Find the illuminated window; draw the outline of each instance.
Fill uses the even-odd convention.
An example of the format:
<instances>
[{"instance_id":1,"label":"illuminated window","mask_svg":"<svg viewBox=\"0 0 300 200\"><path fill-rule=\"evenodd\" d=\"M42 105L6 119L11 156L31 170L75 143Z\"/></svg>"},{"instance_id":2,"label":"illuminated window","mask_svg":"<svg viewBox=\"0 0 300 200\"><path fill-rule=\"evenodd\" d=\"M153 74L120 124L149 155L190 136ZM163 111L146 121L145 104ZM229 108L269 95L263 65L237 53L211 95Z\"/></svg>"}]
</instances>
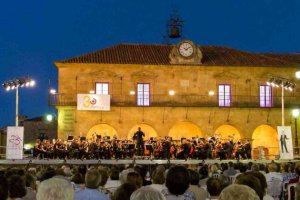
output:
<instances>
[{"instance_id":1,"label":"illuminated window","mask_svg":"<svg viewBox=\"0 0 300 200\"><path fill-rule=\"evenodd\" d=\"M150 84L148 83L138 83L137 86L137 105L140 106L149 106L150 104Z\"/></svg>"},{"instance_id":2,"label":"illuminated window","mask_svg":"<svg viewBox=\"0 0 300 200\"><path fill-rule=\"evenodd\" d=\"M100 83L96 83L96 94L109 94L109 83L105 83L101 82Z\"/></svg>"},{"instance_id":3,"label":"illuminated window","mask_svg":"<svg viewBox=\"0 0 300 200\"><path fill-rule=\"evenodd\" d=\"M219 98L219 106L222 107L230 107L231 105L231 86L229 85L225 85L221 84L223 85L219 85L219 92L218 90Z\"/></svg>"},{"instance_id":4,"label":"illuminated window","mask_svg":"<svg viewBox=\"0 0 300 200\"><path fill-rule=\"evenodd\" d=\"M260 98L260 107L272 107L272 87L268 85L261 85L259 90Z\"/></svg>"}]
</instances>

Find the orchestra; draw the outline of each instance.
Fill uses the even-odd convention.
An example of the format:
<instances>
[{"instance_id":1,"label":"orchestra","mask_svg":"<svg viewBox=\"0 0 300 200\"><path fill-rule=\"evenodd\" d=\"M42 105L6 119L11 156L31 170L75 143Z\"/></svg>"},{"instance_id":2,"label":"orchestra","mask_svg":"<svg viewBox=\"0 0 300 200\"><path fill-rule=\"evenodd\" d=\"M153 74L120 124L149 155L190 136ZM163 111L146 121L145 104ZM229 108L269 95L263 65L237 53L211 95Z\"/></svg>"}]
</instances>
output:
<instances>
[{"instance_id":1,"label":"orchestra","mask_svg":"<svg viewBox=\"0 0 300 200\"><path fill-rule=\"evenodd\" d=\"M115 135L111 140L110 137L94 137L88 140L84 137L73 138L73 139L64 141L60 139L46 140L40 141L42 140L37 139L33 149L33 157L39 159L118 159L133 159L137 156L142 156L153 159L197 159L201 160L210 159L218 159L222 160L229 159L251 159L251 145L249 139L239 140L235 142L231 139L222 139L218 137L202 138L195 138L189 139L185 138L181 138L181 140L174 140L170 137L160 138L161 139L152 138L144 141L143 146L144 144L143 152L140 154L136 140L119 140Z\"/></svg>"}]
</instances>

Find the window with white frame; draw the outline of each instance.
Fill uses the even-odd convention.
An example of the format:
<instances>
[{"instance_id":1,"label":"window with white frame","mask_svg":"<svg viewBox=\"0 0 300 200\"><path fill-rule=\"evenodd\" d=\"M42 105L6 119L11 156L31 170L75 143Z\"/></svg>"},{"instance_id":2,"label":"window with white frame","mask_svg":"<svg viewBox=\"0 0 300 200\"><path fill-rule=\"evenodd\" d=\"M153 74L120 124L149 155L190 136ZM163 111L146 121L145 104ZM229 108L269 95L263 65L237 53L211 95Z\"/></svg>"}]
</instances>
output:
<instances>
[{"instance_id":1,"label":"window with white frame","mask_svg":"<svg viewBox=\"0 0 300 200\"><path fill-rule=\"evenodd\" d=\"M96 94L109 94L109 83L105 82L98 82L100 83L96 83Z\"/></svg>"},{"instance_id":2,"label":"window with white frame","mask_svg":"<svg viewBox=\"0 0 300 200\"><path fill-rule=\"evenodd\" d=\"M138 83L137 86L137 105L140 106L149 106L150 104L150 84L148 83Z\"/></svg>"},{"instance_id":3,"label":"window with white frame","mask_svg":"<svg viewBox=\"0 0 300 200\"><path fill-rule=\"evenodd\" d=\"M219 105L221 107L230 107L231 105L231 86L226 84L222 84L218 87Z\"/></svg>"},{"instance_id":4,"label":"window with white frame","mask_svg":"<svg viewBox=\"0 0 300 200\"><path fill-rule=\"evenodd\" d=\"M268 85L260 85L259 89L260 101L260 107L272 107L272 87Z\"/></svg>"}]
</instances>

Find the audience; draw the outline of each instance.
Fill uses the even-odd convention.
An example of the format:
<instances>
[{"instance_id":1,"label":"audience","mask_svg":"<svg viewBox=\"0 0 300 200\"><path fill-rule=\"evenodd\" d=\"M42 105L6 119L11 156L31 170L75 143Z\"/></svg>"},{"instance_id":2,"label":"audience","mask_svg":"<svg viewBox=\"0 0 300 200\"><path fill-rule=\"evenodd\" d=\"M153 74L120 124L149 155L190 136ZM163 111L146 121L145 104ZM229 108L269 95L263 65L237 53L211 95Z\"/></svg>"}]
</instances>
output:
<instances>
[{"instance_id":1,"label":"audience","mask_svg":"<svg viewBox=\"0 0 300 200\"><path fill-rule=\"evenodd\" d=\"M199 183L200 177L198 173L196 171L189 169L188 172L189 170L190 181L190 185L188 189L189 190L195 194L195 199L198 200L207 200L205 199L209 196L208 195L207 191L200 187L199 188Z\"/></svg>"},{"instance_id":2,"label":"audience","mask_svg":"<svg viewBox=\"0 0 300 200\"><path fill-rule=\"evenodd\" d=\"M167 173L166 181L166 185L167 189L164 189L162 192L166 197L167 200L176 200L178 199L193 200L195 199L195 195L192 191L188 191L190 181L189 174L189 173L186 167L177 165L170 168Z\"/></svg>"},{"instance_id":3,"label":"audience","mask_svg":"<svg viewBox=\"0 0 300 200\"><path fill-rule=\"evenodd\" d=\"M71 182L64 178L58 177L54 177L49 179L48 179L41 182L38 188L37 195L36 194L37 200L73 200L74 198L74 190L72 186Z\"/></svg>"},{"instance_id":4,"label":"audience","mask_svg":"<svg viewBox=\"0 0 300 200\"><path fill-rule=\"evenodd\" d=\"M95 199L112 200L160 199L173 200L183 199L188 200L240 199L281 200L287 200L288 194L286 190L282 190L283 179L287 189L287 184L292 183L297 183L297 187L291 190L291 199L300 199L299 179L300 171L300 166L295 163L276 163L272 161L265 169L266 164L258 164L254 162L249 164L239 162L235 163L207 164L203 162L198 165L153 165L149 166L131 165L127 166L123 165L112 166L96 165L58 165L50 166L45 165L19 166L10 167L0 166L0 200L15 200L19 199L26 200L58 200L62 199L66 200L81 199L91 200ZM292 171L298 176L293 179ZM236 177L235 183L231 182L233 177Z\"/></svg>"},{"instance_id":5,"label":"audience","mask_svg":"<svg viewBox=\"0 0 300 200\"><path fill-rule=\"evenodd\" d=\"M101 180L101 176L98 170L91 168L86 172L85 179L85 189L77 192L76 191L74 200L95 200L99 199L103 200L107 200L109 199L106 195L102 193L98 190Z\"/></svg>"},{"instance_id":6,"label":"audience","mask_svg":"<svg viewBox=\"0 0 300 200\"><path fill-rule=\"evenodd\" d=\"M259 198L255 191L249 187L245 185L233 184L223 189L220 195L219 200L259 200Z\"/></svg>"},{"instance_id":7,"label":"audience","mask_svg":"<svg viewBox=\"0 0 300 200\"><path fill-rule=\"evenodd\" d=\"M145 186L145 187L140 188L133 192L130 198L130 200L166 200L165 196L159 191L149 186Z\"/></svg>"},{"instance_id":8,"label":"audience","mask_svg":"<svg viewBox=\"0 0 300 200\"><path fill-rule=\"evenodd\" d=\"M115 190L116 191L112 194L111 199L114 200L130 200L130 197L133 192L139 188L134 184L130 183L125 183L123 184Z\"/></svg>"}]
</instances>

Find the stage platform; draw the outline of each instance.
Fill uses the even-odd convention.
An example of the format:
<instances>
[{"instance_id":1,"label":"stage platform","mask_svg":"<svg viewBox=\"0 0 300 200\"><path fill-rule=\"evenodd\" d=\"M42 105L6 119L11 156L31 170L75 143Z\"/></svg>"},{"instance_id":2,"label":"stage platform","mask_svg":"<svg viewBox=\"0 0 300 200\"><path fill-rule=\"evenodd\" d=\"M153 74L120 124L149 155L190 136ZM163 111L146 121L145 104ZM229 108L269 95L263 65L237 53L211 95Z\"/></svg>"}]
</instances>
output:
<instances>
[{"instance_id":1,"label":"stage platform","mask_svg":"<svg viewBox=\"0 0 300 200\"><path fill-rule=\"evenodd\" d=\"M71 165L85 165L94 164L113 165L127 165L131 164L142 165L147 165L166 164L170 164L193 165L197 165L200 163L212 164L217 163L221 164L222 163L227 163L231 161L234 163L240 162L241 163L245 163L245 164L250 162L257 163L264 163L264 164L273 162L272 161L272 160L189 160L191 159L185 160L158 160L144 159L122 160L113 160L115 159L107 160L63 160L53 159L49 160L45 159L24 159L20 160L0 160L0 165L26 165L30 164L35 165L60 165L64 164ZM278 163L291 162L300 162L300 160L274 160L274 161Z\"/></svg>"}]
</instances>

